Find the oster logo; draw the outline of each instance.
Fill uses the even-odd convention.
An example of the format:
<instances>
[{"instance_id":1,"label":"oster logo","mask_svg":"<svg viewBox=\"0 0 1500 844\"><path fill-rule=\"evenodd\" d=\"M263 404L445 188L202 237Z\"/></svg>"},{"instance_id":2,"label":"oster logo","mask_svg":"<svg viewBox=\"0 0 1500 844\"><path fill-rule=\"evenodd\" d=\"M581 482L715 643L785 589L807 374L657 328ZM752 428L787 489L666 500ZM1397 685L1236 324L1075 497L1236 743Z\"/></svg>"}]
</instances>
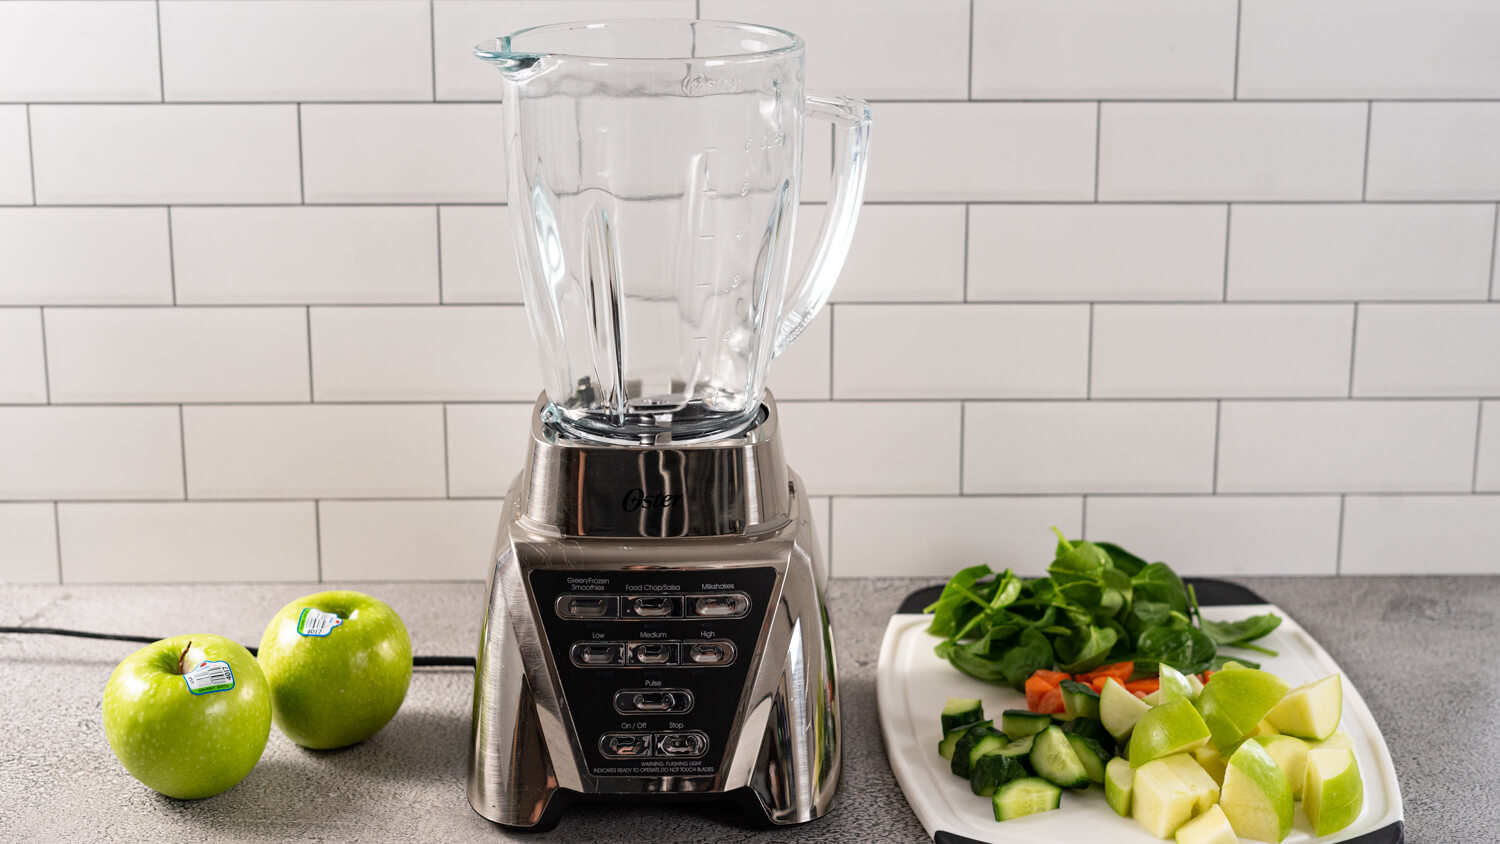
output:
<instances>
[{"instance_id":1,"label":"oster logo","mask_svg":"<svg viewBox=\"0 0 1500 844\"><path fill-rule=\"evenodd\" d=\"M672 506L676 503L678 496L658 493L650 496L642 488L635 488L626 493L622 501L622 507L625 512L631 512L646 509L664 509Z\"/></svg>"}]
</instances>

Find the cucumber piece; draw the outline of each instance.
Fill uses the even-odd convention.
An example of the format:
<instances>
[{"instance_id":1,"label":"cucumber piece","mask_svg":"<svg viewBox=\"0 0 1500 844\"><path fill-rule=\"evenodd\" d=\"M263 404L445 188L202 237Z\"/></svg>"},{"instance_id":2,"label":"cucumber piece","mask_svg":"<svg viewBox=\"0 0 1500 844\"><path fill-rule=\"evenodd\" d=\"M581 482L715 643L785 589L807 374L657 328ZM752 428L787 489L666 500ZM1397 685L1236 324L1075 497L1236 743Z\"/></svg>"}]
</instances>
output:
<instances>
[{"instance_id":1,"label":"cucumber piece","mask_svg":"<svg viewBox=\"0 0 1500 844\"><path fill-rule=\"evenodd\" d=\"M1099 720L1088 718L1077 718L1062 725L1062 730L1069 735L1077 735L1094 740L1112 755L1115 748L1115 741Z\"/></svg>"},{"instance_id":2,"label":"cucumber piece","mask_svg":"<svg viewBox=\"0 0 1500 844\"><path fill-rule=\"evenodd\" d=\"M1007 709L1002 714L1001 724L1003 732L1013 740L1036 734L1051 725L1051 717L1046 714L1031 712L1027 710Z\"/></svg>"},{"instance_id":3,"label":"cucumber piece","mask_svg":"<svg viewBox=\"0 0 1500 844\"><path fill-rule=\"evenodd\" d=\"M1087 685L1069 680L1063 680L1060 685L1062 699L1065 711L1061 717L1062 720L1071 720L1081 717L1099 719L1099 694Z\"/></svg>"},{"instance_id":4,"label":"cucumber piece","mask_svg":"<svg viewBox=\"0 0 1500 844\"><path fill-rule=\"evenodd\" d=\"M1105 768L1112 755L1096 740L1077 734L1066 734L1069 742L1080 761L1090 781L1101 785L1105 780Z\"/></svg>"},{"instance_id":5,"label":"cucumber piece","mask_svg":"<svg viewBox=\"0 0 1500 844\"><path fill-rule=\"evenodd\" d=\"M939 754L943 759L952 761L956 744L972 725L966 725L946 732L938 747Z\"/></svg>"},{"instance_id":6,"label":"cucumber piece","mask_svg":"<svg viewBox=\"0 0 1500 844\"><path fill-rule=\"evenodd\" d=\"M1091 782L1088 773L1065 733L1060 728L1052 726L1035 736L1029 758L1032 768L1038 775L1059 786L1070 788L1084 788Z\"/></svg>"},{"instance_id":7,"label":"cucumber piece","mask_svg":"<svg viewBox=\"0 0 1500 844\"><path fill-rule=\"evenodd\" d=\"M1002 733L985 734L970 747L968 765L971 778L975 763L983 757L992 754L996 754L1006 746L1009 742Z\"/></svg>"},{"instance_id":8,"label":"cucumber piece","mask_svg":"<svg viewBox=\"0 0 1500 844\"><path fill-rule=\"evenodd\" d=\"M1038 777L1028 777L1011 781L997 788L992 799L994 814L998 822L1056 809L1060 806L1061 789L1054 784Z\"/></svg>"},{"instance_id":9,"label":"cucumber piece","mask_svg":"<svg viewBox=\"0 0 1500 844\"><path fill-rule=\"evenodd\" d=\"M969 753L973 746L988 735L1004 735L993 728L991 721L984 721L967 727L954 746L954 752L950 762L950 768L953 774L967 779L970 773L969 766L970 762Z\"/></svg>"},{"instance_id":10,"label":"cucumber piece","mask_svg":"<svg viewBox=\"0 0 1500 844\"><path fill-rule=\"evenodd\" d=\"M978 723L984 720L981 699L948 698L941 714L941 721L942 729L945 734L957 728Z\"/></svg>"},{"instance_id":11,"label":"cucumber piece","mask_svg":"<svg viewBox=\"0 0 1500 844\"><path fill-rule=\"evenodd\" d=\"M980 796L992 796L998 788L1008 782L1028 776L1028 772L1016 757L994 753L980 757L973 765L970 776L970 783L973 793Z\"/></svg>"},{"instance_id":12,"label":"cucumber piece","mask_svg":"<svg viewBox=\"0 0 1500 844\"><path fill-rule=\"evenodd\" d=\"M1133 780L1133 773L1128 761L1122 758L1110 759L1105 768L1105 790L1107 804L1121 817L1130 817Z\"/></svg>"},{"instance_id":13,"label":"cucumber piece","mask_svg":"<svg viewBox=\"0 0 1500 844\"><path fill-rule=\"evenodd\" d=\"M1012 741L1003 748L998 751L998 755L1015 757L1023 761L1027 761L1031 750L1033 746L1035 736L1031 735Z\"/></svg>"}]
</instances>

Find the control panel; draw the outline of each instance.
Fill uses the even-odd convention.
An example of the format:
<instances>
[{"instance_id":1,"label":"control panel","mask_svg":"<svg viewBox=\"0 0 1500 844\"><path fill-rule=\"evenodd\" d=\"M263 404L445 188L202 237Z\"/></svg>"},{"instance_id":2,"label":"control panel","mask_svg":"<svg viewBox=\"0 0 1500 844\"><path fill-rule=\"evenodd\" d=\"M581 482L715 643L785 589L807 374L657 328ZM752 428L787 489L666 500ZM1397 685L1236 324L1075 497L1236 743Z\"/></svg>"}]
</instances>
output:
<instances>
[{"instance_id":1,"label":"control panel","mask_svg":"<svg viewBox=\"0 0 1500 844\"><path fill-rule=\"evenodd\" d=\"M775 568L756 567L686 571L670 569L620 571L532 570L529 583L590 772L597 776L694 776L718 772L776 581Z\"/></svg>"}]
</instances>

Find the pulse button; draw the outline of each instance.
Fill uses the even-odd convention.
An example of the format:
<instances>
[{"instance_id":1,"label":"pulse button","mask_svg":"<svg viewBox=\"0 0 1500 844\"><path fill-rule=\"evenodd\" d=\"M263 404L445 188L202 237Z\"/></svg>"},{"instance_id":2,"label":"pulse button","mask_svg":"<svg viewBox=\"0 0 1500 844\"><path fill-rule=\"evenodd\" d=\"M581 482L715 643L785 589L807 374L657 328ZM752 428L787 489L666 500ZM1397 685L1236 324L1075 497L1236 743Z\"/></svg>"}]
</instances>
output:
<instances>
[{"instance_id":1,"label":"pulse button","mask_svg":"<svg viewBox=\"0 0 1500 844\"><path fill-rule=\"evenodd\" d=\"M734 662L736 655L736 649L732 642L724 640L689 642L683 643L685 664L704 666L725 666Z\"/></svg>"},{"instance_id":2,"label":"pulse button","mask_svg":"<svg viewBox=\"0 0 1500 844\"><path fill-rule=\"evenodd\" d=\"M685 713L692 709L694 700L691 692L684 689L625 689L617 692L614 699L614 707L619 714Z\"/></svg>"},{"instance_id":3,"label":"pulse button","mask_svg":"<svg viewBox=\"0 0 1500 844\"><path fill-rule=\"evenodd\" d=\"M742 592L691 596L689 600L689 615L707 618L740 618L748 613L750 606L749 596Z\"/></svg>"}]
</instances>

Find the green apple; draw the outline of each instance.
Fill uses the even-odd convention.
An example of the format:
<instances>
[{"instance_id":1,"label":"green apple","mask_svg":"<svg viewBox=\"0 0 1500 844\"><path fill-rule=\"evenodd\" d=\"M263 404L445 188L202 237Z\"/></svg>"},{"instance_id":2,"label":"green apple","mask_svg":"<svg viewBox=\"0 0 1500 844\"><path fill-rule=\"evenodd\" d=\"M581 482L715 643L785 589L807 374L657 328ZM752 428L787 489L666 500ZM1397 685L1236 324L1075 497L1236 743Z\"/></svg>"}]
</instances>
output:
<instances>
[{"instance_id":1,"label":"green apple","mask_svg":"<svg viewBox=\"0 0 1500 844\"><path fill-rule=\"evenodd\" d=\"M1222 785L1226 766L1226 762L1219 750L1210 743L1205 743L1196 749L1192 753L1194 759L1215 782Z\"/></svg>"},{"instance_id":2,"label":"green apple","mask_svg":"<svg viewBox=\"0 0 1500 844\"><path fill-rule=\"evenodd\" d=\"M1354 752L1348 749L1310 751L1307 757L1303 798L1303 809L1318 836L1328 835L1352 824L1360 815L1363 804L1363 786Z\"/></svg>"},{"instance_id":3,"label":"green apple","mask_svg":"<svg viewBox=\"0 0 1500 844\"><path fill-rule=\"evenodd\" d=\"M1154 707L1141 716L1132 733L1128 747L1128 757L1133 767L1140 767L1153 760L1176 753L1191 752L1210 736L1210 731L1190 700L1180 699L1174 702Z\"/></svg>"},{"instance_id":4,"label":"green apple","mask_svg":"<svg viewBox=\"0 0 1500 844\"><path fill-rule=\"evenodd\" d=\"M1133 784L1132 770L1127 760L1115 756L1105 767L1105 791L1107 804L1120 816L1129 817L1131 813L1131 803Z\"/></svg>"},{"instance_id":5,"label":"green apple","mask_svg":"<svg viewBox=\"0 0 1500 844\"><path fill-rule=\"evenodd\" d=\"M1164 704L1179 699L1192 699L1194 696L1191 685L1186 676L1169 665L1161 664L1159 668L1159 686L1158 695L1159 703Z\"/></svg>"},{"instance_id":6,"label":"green apple","mask_svg":"<svg viewBox=\"0 0 1500 844\"><path fill-rule=\"evenodd\" d=\"M1289 686L1275 674L1255 669L1243 668L1216 672L1205 686L1196 704L1211 733L1213 743L1222 752L1229 751L1250 734L1287 692Z\"/></svg>"},{"instance_id":7,"label":"green apple","mask_svg":"<svg viewBox=\"0 0 1500 844\"><path fill-rule=\"evenodd\" d=\"M1322 741L1314 742L1309 743L1309 750L1326 749L1353 749L1353 740L1348 734L1340 730L1335 730L1334 733Z\"/></svg>"},{"instance_id":8,"label":"green apple","mask_svg":"<svg viewBox=\"0 0 1500 844\"><path fill-rule=\"evenodd\" d=\"M1105 729L1119 742L1125 742L1138 721L1152 707L1125 689L1117 680L1111 678L1106 680L1100 695L1100 718Z\"/></svg>"},{"instance_id":9,"label":"green apple","mask_svg":"<svg viewBox=\"0 0 1500 844\"><path fill-rule=\"evenodd\" d=\"M261 639L258 660L270 686L276 725L295 743L313 749L339 748L364 741L384 727L399 709L407 692L412 670L410 637L400 617L386 604L370 596L354 591L328 591L302 597L284 606L269 623Z\"/></svg>"},{"instance_id":10,"label":"green apple","mask_svg":"<svg viewBox=\"0 0 1500 844\"><path fill-rule=\"evenodd\" d=\"M1239 836L1269 842L1281 842L1291 830L1293 815L1292 789L1285 775L1265 749L1255 741L1245 741L1228 760L1219 804Z\"/></svg>"},{"instance_id":11,"label":"green apple","mask_svg":"<svg viewBox=\"0 0 1500 844\"><path fill-rule=\"evenodd\" d=\"M1220 806L1214 805L1207 811L1183 825L1176 832L1176 844L1238 844L1238 838Z\"/></svg>"},{"instance_id":12,"label":"green apple","mask_svg":"<svg viewBox=\"0 0 1500 844\"><path fill-rule=\"evenodd\" d=\"M1192 817L1199 804L1199 793L1175 773L1165 759L1157 759L1135 769L1131 798L1131 816L1149 832L1159 838L1170 838L1178 828Z\"/></svg>"},{"instance_id":13,"label":"green apple","mask_svg":"<svg viewBox=\"0 0 1500 844\"><path fill-rule=\"evenodd\" d=\"M219 794L242 780L254 767L266 746L272 717L272 703L267 681L256 661L243 646L217 635L198 634L161 640L136 650L116 667L105 688L101 711L108 745L130 774L152 789L177 799L197 799Z\"/></svg>"},{"instance_id":14,"label":"green apple","mask_svg":"<svg viewBox=\"0 0 1500 844\"><path fill-rule=\"evenodd\" d=\"M1221 791L1220 786L1188 753L1169 755L1162 759L1176 775L1194 791L1198 798L1195 808L1195 814L1206 811L1219 801Z\"/></svg>"},{"instance_id":15,"label":"green apple","mask_svg":"<svg viewBox=\"0 0 1500 844\"><path fill-rule=\"evenodd\" d=\"M1261 744L1286 776L1293 790L1294 799L1301 799L1308 749L1307 743L1295 737L1283 735L1255 736L1248 740Z\"/></svg>"},{"instance_id":16,"label":"green apple","mask_svg":"<svg viewBox=\"0 0 1500 844\"><path fill-rule=\"evenodd\" d=\"M1340 675L1334 674L1309 684L1292 689L1266 716L1266 720L1281 733L1311 740L1324 740L1333 734L1341 719L1342 704L1341 681Z\"/></svg>"}]
</instances>

